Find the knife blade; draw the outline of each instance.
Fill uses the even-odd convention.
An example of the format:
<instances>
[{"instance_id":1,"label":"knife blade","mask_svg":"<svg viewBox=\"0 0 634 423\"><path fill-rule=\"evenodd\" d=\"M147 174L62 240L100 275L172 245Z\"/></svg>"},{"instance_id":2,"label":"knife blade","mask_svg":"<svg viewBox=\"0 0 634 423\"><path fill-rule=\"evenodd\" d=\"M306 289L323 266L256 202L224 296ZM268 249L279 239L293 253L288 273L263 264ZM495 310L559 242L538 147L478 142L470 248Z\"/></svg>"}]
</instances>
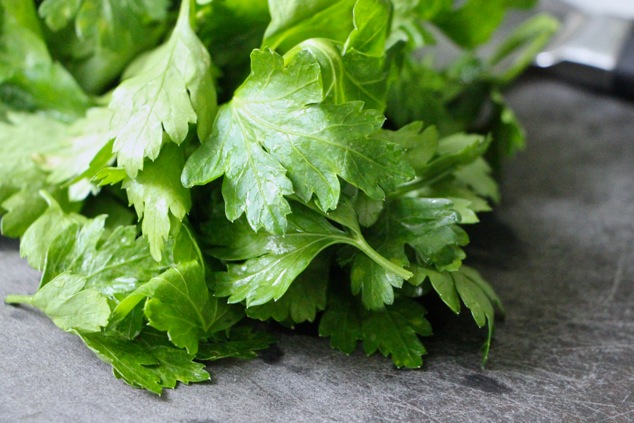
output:
<instances>
[{"instance_id":1,"label":"knife blade","mask_svg":"<svg viewBox=\"0 0 634 423\"><path fill-rule=\"evenodd\" d=\"M540 9L558 18L561 22L561 28L548 46L536 56L534 65L566 79L586 86L610 92L617 95L634 99L634 21L628 18L617 16L613 7L610 14L603 12L596 7L592 9L583 9L572 4L553 0L540 4Z\"/></svg>"}]
</instances>

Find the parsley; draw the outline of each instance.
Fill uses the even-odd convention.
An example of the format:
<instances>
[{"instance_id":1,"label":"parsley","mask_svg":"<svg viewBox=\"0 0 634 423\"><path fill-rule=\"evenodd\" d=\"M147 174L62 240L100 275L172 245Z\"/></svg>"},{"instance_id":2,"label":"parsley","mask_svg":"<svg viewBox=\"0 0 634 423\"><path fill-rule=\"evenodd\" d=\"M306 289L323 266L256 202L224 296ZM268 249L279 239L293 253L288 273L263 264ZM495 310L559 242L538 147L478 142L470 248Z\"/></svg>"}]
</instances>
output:
<instances>
[{"instance_id":1,"label":"parsley","mask_svg":"<svg viewBox=\"0 0 634 423\"><path fill-rule=\"evenodd\" d=\"M2 235L20 238L20 254L43 275L34 295L9 295L4 302L36 307L62 329L76 335L127 384L159 394L177 384L210 380L202 362L230 358L252 358L275 341L256 321L274 321L288 327L312 321L335 348L350 354L360 345L367 354L380 352L398 367L421 368L426 351L422 340L433 332L423 303L435 295L456 314L466 307L478 327L486 329L482 363L488 358L496 312L503 312L498 296L477 271L463 264L468 237L462 225L473 224L500 199L492 174L502 159L523 146L523 130L502 96L503 87L522 71L555 28L553 19L541 15L524 24L487 58L478 52L511 8L532 6L533 0L466 1L434 0L197 1L191 0L52 0L15 2L0 0L0 209ZM437 38L453 40L461 54L445 68L433 64ZM491 111L483 125L481 111Z\"/></svg>"}]
</instances>

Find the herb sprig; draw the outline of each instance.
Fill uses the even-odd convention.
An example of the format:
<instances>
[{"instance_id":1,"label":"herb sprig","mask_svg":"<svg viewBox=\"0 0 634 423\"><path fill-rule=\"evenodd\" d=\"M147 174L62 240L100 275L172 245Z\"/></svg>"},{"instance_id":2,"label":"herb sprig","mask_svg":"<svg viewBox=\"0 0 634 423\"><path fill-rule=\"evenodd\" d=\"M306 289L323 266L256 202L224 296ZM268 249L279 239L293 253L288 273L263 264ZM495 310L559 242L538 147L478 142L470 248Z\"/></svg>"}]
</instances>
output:
<instances>
[{"instance_id":1,"label":"herb sprig","mask_svg":"<svg viewBox=\"0 0 634 423\"><path fill-rule=\"evenodd\" d=\"M524 23L488 58L479 53L509 9L531 7L533 0L469 0L457 6L450 0L213 0L44 0L39 2L0 0L0 207L2 234L20 238L20 254L43 275L34 295L9 295L4 302L37 307L62 329L76 335L126 383L159 394L167 387L210 379L202 363L228 357L251 358L275 340L254 321L275 321L287 327L313 321L333 347L350 354L360 343L366 353L388 355L397 367L420 368L425 350L421 338L433 334L422 300L435 294L455 313L468 308L478 327L488 327L482 361L487 361L495 314L503 309L491 286L474 269L463 264L468 237L462 226L475 223L499 196L490 166L523 146L523 131L500 92L530 61L531 54L543 45L556 26L551 18L539 15ZM453 43L458 57L445 67L434 65L438 39Z\"/></svg>"}]
</instances>

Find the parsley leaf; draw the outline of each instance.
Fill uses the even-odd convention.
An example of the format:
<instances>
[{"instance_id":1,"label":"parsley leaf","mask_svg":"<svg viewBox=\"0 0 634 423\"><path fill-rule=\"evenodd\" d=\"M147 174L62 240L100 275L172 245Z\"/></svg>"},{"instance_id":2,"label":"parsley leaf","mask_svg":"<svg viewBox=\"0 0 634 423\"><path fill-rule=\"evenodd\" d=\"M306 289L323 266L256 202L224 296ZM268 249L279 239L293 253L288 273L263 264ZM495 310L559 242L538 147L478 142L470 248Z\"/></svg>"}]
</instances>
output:
<instances>
[{"instance_id":1,"label":"parsley leaf","mask_svg":"<svg viewBox=\"0 0 634 423\"><path fill-rule=\"evenodd\" d=\"M264 36L262 46L277 50L287 51L301 41L312 38L323 38L343 41L353 29L352 10L357 0L316 0L309 3L303 2L290 2L283 0L270 0L269 5L271 20Z\"/></svg>"},{"instance_id":2,"label":"parsley leaf","mask_svg":"<svg viewBox=\"0 0 634 423\"><path fill-rule=\"evenodd\" d=\"M93 334L82 334L81 338L86 344L101 360L112 365L114 375L132 386L143 388L160 395L164 388L174 388L179 381L187 384L191 382L202 382L210 379L209 375L204 369L204 365L193 361L193 356L185 351L157 343L153 338L143 336L132 341L99 333Z\"/></svg>"},{"instance_id":3,"label":"parsley leaf","mask_svg":"<svg viewBox=\"0 0 634 423\"><path fill-rule=\"evenodd\" d=\"M364 311L357 302L355 302L353 297L347 296L333 290L328 294L328 305L320 320L319 327L319 335L325 337L330 337L330 343L332 347L350 355L357 348L357 342L363 338L362 327L362 320Z\"/></svg>"},{"instance_id":4,"label":"parsley leaf","mask_svg":"<svg viewBox=\"0 0 634 423\"><path fill-rule=\"evenodd\" d=\"M255 50L252 54L252 73L242 87L237 90L232 101L220 109L215 125L216 131L188 160L183 175L183 182L188 186L208 183L224 174L223 189L227 217L233 221L246 212L247 220L255 230L263 228L269 232L284 232L290 207L284 196L294 193L305 202L315 194L317 203L322 210L334 209L339 201L340 187L337 174L374 198L382 198L385 191L412 176L398 163L402 150L395 145L371 138L372 134L380 128L384 117L372 110L362 111L360 103L352 102L340 105L319 104L323 99L319 65L310 54L303 52L294 55L286 67L282 57L272 52Z\"/></svg>"},{"instance_id":5,"label":"parsley leaf","mask_svg":"<svg viewBox=\"0 0 634 423\"><path fill-rule=\"evenodd\" d=\"M487 362L494 326L494 317L496 308L503 313L501 302L490 286L477 271L464 265L460 270L453 272L438 272L428 269L420 269L423 275L428 277L434 289L449 308L457 315L460 311L460 298L464 304L471 312L474 320L479 328L488 326L487 337L483 347L483 356L482 365Z\"/></svg>"},{"instance_id":6,"label":"parsley leaf","mask_svg":"<svg viewBox=\"0 0 634 423\"><path fill-rule=\"evenodd\" d=\"M25 297L17 296L8 296L5 302L10 303L24 302L36 307L46 314L57 326L66 331L86 333L98 332L107 325L110 314L110 307L107 298L96 289L83 289L86 283L86 278L68 273L62 273L49 282L32 296Z\"/></svg>"},{"instance_id":7,"label":"parsley leaf","mask_svg":"<svg viewBox=\"0 0 634 423\"><path fill-rule=\"evenodd\" d=\"M252 330L254 328L247 326L240 326L242 327L233 328L228 336L223 333L215 334L209 342L202 342L199 346L199 350L196 356L197 359L205 361L214 361L226 358L232 358L249 359L257 357L257 351L266 349L275 341L275 337L265 332Z\"/></svg>"},{"instance_id":8,"label":"parsley leaf","mask_svg":"<svg viewBox=\"0 0 634 423\"><path fill-rule=\"evenodd\" d=\"M264 320L272 319L293 326L297 323L314 321L318 312L324 309L326 305L327 278L329 271L328 267L331 263L328 259L318 256L295 280L281 298L276 301L270 301L264 304L247 308L247 316L255 319Z\"/></svg>"},{"instance_id":9,"label":"parsley leaf","mask_svg":"<svg viewBox=\"0 0 634 423\"><path fill-rule=\"evenodd\" d=\"M133 179L126 176L121 186L127 191L129 201L135 208L140 221L142 218L142 232L148 239L153 257L159 262L162 257L162 252L171 229L173 225L171 216L179 222L183 220L191 207L191 201L190 192L180 184L180 175L185 162L183 150L174 145L166 145L157 159L153 162L149 162L141 172Z\"/></svg>"},{"instance_id":10,"label":"parsley leaf","mask_svg":"<svg viewBox=\"0 0 634 423\"><path fill-rule=\"evenodd\" d=\"M52 115L68 121L81 116L91 101L64 67L53 60L43 39L33 2L25 1L15 2L11 0L1 0L0 8L0 104L5 103L15 109L27 111L46 110Z\"/></svg>"},{"instance_id":11,"label":"parsley leaf","mask_svg":"<svg viewBox=\"0 0 634 423\"><path fill-rule=\"evenodd\" d=\"M142 170L145 156L154 161L158 156L163 142L163 130L173 143L179 144L183 142L188 132L190 123L197 123L197 131L200 138L205 139L209 132L216 106L216 96L211 74L211 61L209 55L190 26L190 0L182 0L179 17L173 32L168 41L157 49L140 58L127 69L127 78L114 90L109 106L114 112L112 128L115 139L113 150L117 153L118 165L124 168L130 177L135 178L139 170Z\"/></svg>"},{"instance_id":12,"label":"parsley leaf","mask_svg":"<svg viewBox=\"0 0 634 423\"><path fill-rule=\"evenodd\" d=\"M367 236L368 241L376 250L380 254L401 267L407 267L410 263L405 250L406 244L415 250L417 261L442 268L458 266L463 254L459 247L465 242L455 225L460 221L460 217L452 208L452 203L446 200L405 197L387 204L376 224L369 228ZM363 304L369 309L380 310L387 304L392 304L394 300L394 288L401 288L404 278L387 268L382 267L362 254L356 254L352 263L351 277L353 293L362 295Z\"/></svg>"},{"instance_id":13,"label":"parsley leaf","mask_svg":"<svg viewBox=\"0 0 634 423\"><path fill-rule=\"evenodd\" d=\"M428 336L432 334L431 326L424 316L427 312L421 305L410 299L403 298L398 300L391 306L379 311L370 312L363 322L363 349L368 354L372 354L378 350L385 356L389 356L397 367L417 368L422 366L422 355L426 355L426 351L418 336Z\"/></svg>"},{"instance_id":14,"label":"parsley leaf","mask_svg":"<svg viewBox=\"0 0 634 423\"><path fill-rule=\"evenodd\" d=\"M320 321L319 332L321 336L330 336L331 346L349 354L356 349L358 341L362 341L364 351L369 355L379 351L385 356L389 356L397 367L419 368L422 364L422 356L426 354L426 350L418 337L432 335L431 326L425 317L426 310L414 300L406 298L400 298L390 305L381 310L375 311L367 311L356 302L347 297L343 293L331 292L329 296L328 305Z\"/></svg>"},{"instance_id":15,"label":"parsley leaf","mask_svg":"<svg viewBox=\"0 0 634 423\"><path fill-rule=\"evenodd\" d=\"M167 331L170 341L175 345L182 348L186 348L189 353L196 354L199 340L204 339L213 333L229 328L242 318L242 314L238 309L228 306L216 298L212 298L205 281L202 268L196 261L182 263L153 278L128 295L117 307L112 315L115 322L121 319L146 297L150 298L147 302L144 309L150 325L157 329Z\"/></svg>"},{"instance_id":16,"label":"parsley leaf","mask_svg":"<svg viewBox=\"0 0 634 423\"><path fill-rule=\"evenodd\" d=\"M67 128L65 124L44 115L17 113L12 113L7 116L8 122L0 121L0 207L6 211L2 219L2 233L9 236L20 236L47 208L47 204L39 194L40 190L45 189L58 200L62 200L65 196L61 187L51 186L47 180L48 175L40 168L34 158L54 151L64 145ZM42 139L47 139L46 143L42 143Z\"/></svg>"},{"instance_id":17,"label":"parsley leaf","mask_svg":"<svg viewBox=\"0 0 634 423\"><path fill-rule=\"evenodd\" d=\"M83 216L76 214L69 214L65 213L57 202L46 192L39 193L44 199L48 205L46 211L34 222L28 228L23 235L20 244L20 255L27 258L29 265L39 270L43 270L46 264L46 260L51 246L57 237L73 225L82 225L87 221Z\"/></svg>"},{"instance_id":18,"label":"parsley leaf","mask_svg":"<svg viewBox=\"0 0 634 423\"><path fill-rule=\"evenodd\" d=\"M229 296L229 302L234 303L246 300L248 307L263 304L271 300L279 300L287 291L294 280L311 262L321 251L332 245L339 243L353 243L352 238L345 232L336 228L323 217L309 209L297 204L288 220L289 224L285 235L257 234L249 231L248 226L242 222L235 223L236 231L228 232L220 239L228 244L211 252L218 258L247 259L244 263L228 265L228 271L216 274L215 293L219 296ZM248 249L238 249L238 245L248 245ZM235 255L239 251L243 251L242 255Z\"/></svg>"},{"instance_id":19,"label":"parsley leaf","mask_svg":"<svg viewBox=\"0 0 634 423\"><path fill-rule=\"evenodd\" d=\"M158 263L152 258L146 241L142 238L137 238L135 227L119 226L111 232L104 230L105 215L91 220L82 225L72 224L55 239L49 248L41 282L42 287L62 272L68 271L86 278L86 287L95 288L112 299L118 298L159 273L169 264L166 259L163 263Z\"/></svg>"},{"instance_id":20,"label":"parsley leaf","mask_svg":"<svg viewBox=\"0 0 634 423\"><path fill-rule=\"evenodd\" d=\"M360 344L367 354L382 353L398 367L420 368L425 350L421 340L432 333L423 305L426 296L437 295L456 314L466 307L479 328L487 327L482 364L488 359L496 311L503 312L498 296L475 270L463 265L468 237L461 225L473 224L500 199L496 177L501 159L523 147L525 133L503 96L503 88L525 68L556 28L554 19L539 15L519 27L496 48L481 49L509 9L531 6L535 0L253 0L54 0L20 1L0 0L0 207L2 235L20 237L20 253L41 275L40 287L31 295L9 295L5 301L37 307L59 327L76 335L126 383L159 394L166 388L211 378L198 361L254 357L275 340L258 320L290 327L314 323L335 348L351 354ZM459 54L443 68L431 57L446 44L450 40Z\"/></svg>"},{"instance_id":21,"label":"parsley leaf","mask_svg":"<svg viewBox=\"0 0 634 423\"><path fill-rule=\"evenodd\" d=\"M321 67L325 98L337 104L358 100L363 101L366 107L384 112L386 101L389 70L392 62L384 49L389 26L390 6L388 2L378 0L363 0L356 3L353 10L353 29L346 40L341 42L323 38L313 38L303 41L284 56L288 57L304 50L309 51L316 59Z\"/></svg>"}]
</instances>

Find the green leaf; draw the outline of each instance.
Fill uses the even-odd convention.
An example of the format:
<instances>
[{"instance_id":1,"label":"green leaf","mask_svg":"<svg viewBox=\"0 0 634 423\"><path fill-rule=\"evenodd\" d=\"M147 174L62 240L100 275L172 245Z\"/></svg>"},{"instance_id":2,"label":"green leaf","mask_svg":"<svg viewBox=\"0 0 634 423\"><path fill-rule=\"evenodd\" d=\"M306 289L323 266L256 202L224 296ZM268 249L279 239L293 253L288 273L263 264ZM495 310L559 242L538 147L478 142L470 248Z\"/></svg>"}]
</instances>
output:
<instances>
[{"instance_id":1,"label":"green leaf","mask_svg":"<svg viewBox=\"0 0 634 423\"><path fill-rule=\"evenodd\" d=\"M204 45L208 47L215 64L220 68L221 74L218 79L219 96L224 97L230 96L248 75L250 70L249 55L252 50L260 46L265 31L270 21L269 9L267 0L234 0L230 1L214 1L204 5L198 2L196 17L196 31Z\"/></svg>"},{"instance_id":2,"label":"green leaf","mask_svg":"<svg viewBox=\"0 0 634 423\"><path fill-rule=\"evenodd\" d=\"M167 257L159 264L151 256L148 244L143 238L137 238L135 226L119 226L111 232L104 232L105 215L91 220L83 225L75 224L71 225L56 238L49 249L41 282L42 287L56 276L64 272L69 271L76 275L86 277L86 287L96 289L113 300L118 301L124 295L163 271L170 264Z\"/></svg>"},{"instance_id":3,"label":"green leaf","mask_svg":"<svg viewBox=\"0 0 634 423\"><path fill-rule=\"evenodd\" d=\"M2 234L9 236L21 236L26 230L47 208L47 204L40 195L40 190L46 190L59 201L64 196L60 188L50 185L47 180L47 175L38 165L34 159L55 151L66 143L67 127L62 123L44 115L17 113L10 113L7 117L7 122L0 120L0 212L6 211L2 219Z\"/></svg>"},{"instance_id":4,"label":"green leaf","mask_svg":"<svg viewBox=\"0 0 634 423\"><path fill-rule=\"evenodd\" d=\"M123 47L129 47L130 25L138 24L142 21L159 21L165 19L169 0L44 0L39 8L39 13L44 19L48 27L55 31L62 29L69 24L71 20L75 19L75 29L79 37L89 42L114 50L119 50Z\"/></svg>"},{"instance_id":5,"label":"green leaf","mask_svg":"<svg viewBox=\"0 0 634 423\"><path fill-rule=\"evenodd\" d=\"M494 69L499 79L502 84L512 81L534 61L538 53L541 52L559 28L559 21L552 16L544 14L539 14L520 24L496 49L490 57L488 61L491 66L497 66L503 69ZM509 58L513 62L507 63Z\"/></svg>"},{"instance_id":6,"label":"green leaf","mask_svg":"<svg viewBox=\"0 0 634 423\"><path fill-rule=\"evenodd\" d=\"M164 247L172 226L171 216L181 223L191 208L191 194L180 182L180 175L185 162L184 150L174 145L166 145L157 159L153 162L147 163L143 171L139 173L135 179L126 177L121 185L126 190L130 204L134 206L139 219L142 220L142 232L149 242L152 254L156 261L160 261Z\"/></svg>"},{"instance_id":7,"label":"green leaf","mask_svg":"<svg viewBox=\"0 0 634 423\"><path fill-rule=\"evenodd\" d=\"M426 45L430 37L423 24L441 13L451 9L453 0L392 0L393 6L393 14L390 34L388 45L392 45L399 41L405 41L408 45L409 51Z\"/></svg>"},{"instance_id":8,"label":"green leaf","mask_svg":"<svg viewBox=\"0 0 634 423\"><path fill-rule=\"evenodd\" d=\"M483 198L489 198L497 202L500 196L497 184L491 175L491 168L487 162L482 158L479 158L470 163L457 169L456 170L453 175L459 183L462 183L474 191L474 193Z\"/></svg>"},{"instance_id":9,"label":"green leaf","mask_svg":"<svg viewBox=\"0 0 634 423\"><path fill-rule=\"evenodd\" d=\"M488 325L488 331L487 338L483 347L483 355L482 364L484 365L488 358L491 340L493 334L494 316L494 309L489 299L483 291L470 275L462 273L455 273L454 278L456 289L465 305L471 312L474 320L479 328Z\"/></svg>"},{"instance_id":10,"label":"green leaf","mask_svg":"<svg viewBox=\"0 0 634 423\"><path fill-rule=\"evenodd\" d=\"M334 209L338 203L340 192L339 176L364 191L372 198L383 198L384 192L411 177L398 162L403 151L395 145L371 138L372 134L380 128L384 117L372 110L361 111L361 103L353 102L340 105L317 104L323 100L319 66L308 52L300 52L285 66L282 58L275 53L255 50L252 54L252 74L236 92L232 101L220 109L216 122L214 134L188 159L183 175L183 181L186 186L208 183L224 174L223 191L228 219L234 220L246 212L249 223L256 230L263 228L269 232L284 232L290 207L284 196L293 193L307 203L315 193L317 203L322 210Z\"/></svg>"},{"instance_id":11,"label":"green leaf","mask_svg":"<svg viewBox=\"0 0 634 423\"><path fill-rule=\"evenodd\" d=\"M45 192L40 193L48 205L48 209L26 230L21 239L20 246L20 255L27 258L29 265L36 269L41 271L44 269L48 252L56 238L72 225L85 223L86 219L82 216L77 214L66 214L61 208L55 199Z\"/></svg>"},{"instance_id":12,"label":"green leaf","mask_svg":"<svg viewBox=\"0 0 634 423\"><path fill-rule=\"evenodd\" d=\"M152 338L139 338L133 341L98 333L81 335L82 339L91 350L103 361L112 365L115 376L122 379L131 386L143 388L160 396L164 388L174 388L179 381L186 384L193 382L202 382L210 379L209 375L204 369L204 365L192 361L193 355L178 349L154 343Z\"/></svg>"},{"instance_id":13,"label":"green leaf","mask_svg":"<svg viewBox=\"0 0 634 423\"><path fill-rule=\"evenodd\" d=\"M156 45L167 28L166 23L169 0L44 0L39 8L39 12L52 32L47 33L47 40L54 56L61 60L85 90L92 94L100 94L116 79L130 62L142 52Z\"/></svg>"},{"instance_id":14,"label":"green leaf","mask_svg":"<svg viewBox=\"0 0 634 423\"><path fill-rule=\"evenodd\" d=\"M355 5L353 12L354 28L345 42L338 42L331 39L313 38L303 41L285 55L286 60L294 54L306 50L314 56L321 68L325 98L337 104L359 100L365 102L365 107L383 112L385 110L388 82L388 77L391 61L385 50L385 42L389 25L390 11L390 3L382 0L359 0Z\"/></svg>"},{"instance_id":15,"label":"green leaf","mask_svg":"<svg viewBox=\"0 0 634 423\"><path fill-rule=\"evenodd\" d=\"M363 344L364 350L368 355L380 351L385 357L390 356L396 367L418 368L422 366L422 356L427 353L418 336L428 336L432 334L431 326L424 316L427 312L421 305L410 299L403 298L398 300L392 305L381 311L369 312L367 317L363 321Z\"/></svg>"},{"instance_id":16,"label":"green leaf","mask_svg":"<svg viewBox=\"0 0 634 423\"><path fill-rule=\"evenodd\" d=\"M513 8L523 8L532 7L536 0L469 0L462 4L459 8L442 13L434 17L434 22L444 33L461 46L468 49L472 49L489 40L491 36L501 23L508 9Z\"/></svg>"},{"instance_id":17,"label":"green leaf","mask_svg":"<svg viewBox=\"0 0 634 423\"><path fill-rule=\"evenodd\" d=\"M504 98L500 92L495 91L490 95L494 106L492 125L493 144L488 159L494 169L499 170L503 159L511 156L524 148L526 141L526 134L522 125L515 114L507 104Z\"/></svg>"},{"instance_id":18,"label":"green leaf","mask_svg":"<svg viewBox=\"0 0 634 423\"><path fill-rule=\"evenodd\" d=\"M233 328L228 336L218 334L209 342L205 342L201 343L196 358L202 361L214 361L226 358L251 359L257 357L257 351L266 349L276 341L275 337L265 332L259 331L254 331L252 327L246 326Z\"/></svg>"},{"instance_id":19,"label":"green leaf","mask_svg":"<svg viewBox=\"0 0 634 423\"><path fill-rule=\"evenodd\" d=\"M287 51L300 42L312 38L325 38L343 42L354 28L353 26L352 13L356 0L313 0L309 2L297 0L269 0L269 6L271 21L265 33L261 46L284 52Z\"/></svg>"},{"instance_id":20,"label":"green leaf","mask_svg":"<svg viewBox=\"0 0 634 423\"><path fill-rule=\"evenodd\" d=\"M375 225L366 230L366 236L369 244L383 257L398 268L407 267L410 263L405 251L406 244L413 248L418 262L442 267L455 265L465 256L459 248L464 242L455 226L460 220L460 216L453 210L451 202L441 199L413 198L409 197L387 203L381 216ZM357 253L352 263L351 276L353 294L361 293L363 303L366 308L372 310L382 310L385 304L391 304L394 300L394 288L400 288L405 278L387 266L380 266L377 261L371 261L363 255Z\"/></svg>"},{"instance_id":21,"label":"green leaf","mask_svg":"<svg viewBox=\"0 0 634 423\"><path fill-rule=\"evenodd\" d=\"M118 165L124 168L130 177L135 178L138 171L143 169L145 156L154 161L158 156L163 142L163 130L175 144L181 144L187 135L190 123L196 123L199 138L204 139L208 136L216 109L216 95L210 71L211 67L211 60L205 48L198 39L189 22L189 0L184 0L181 4L181 9L175 29L167 42L152 52L140 58L130 66L127 72L129 79L124 80L114 91L109 106L114 112L112 123L113 134L115 138L113 149L117 153Z\"/></svg>"},{"instance_id":22,"label":"green leaf","mask_svg":"<svg viewBox=\"0 0 634 423\"><path fill-rule=\"evenodd\" d=\"M351 354L357 348L357 342L363 338L362 329L362 321L365 311L354 300L354 298L348 295L331 290L328 294L328 304L320 320L319 327L319 335L323 337L330 337L331 348L335 348L347 354Z\"/></svg>"},{"instance_id":23,"label":"green leaf","mask_svg":"<svg viewBox=\"0 0 634 423\"><path fill-rule=\"evenodd\" d=\"M474 191L471 195L467 194L470 200L476 200L481 197L472 194L480 194L497 199L497 189L489 176L490 170L487 164L477 163L465 171L461 169L481 160L482 155L486 152L491 142L491 138L473 134L457 133L439 140L436 155L430 160L423 163L411 162L415 167L417 178L410 182L401 186L391 193L391 197L397 198L416 191L419 195L430 196L436 191L438 196L457 194L456 188L465 187L469 190ZM454 180L446 186L441 184ZM457 179L458 183L452 183Z\"/></svg>"},{"instance_id":24,"label":"green leaf","mask_svg":"<svg viewBox=\"0 0 634 423\"><path fill-rule=\"evenodd\" d=\"M234 222L235 231L222 232L218 241L228 243L221 248L211 251L218 258L230 258L234 260L246 260L241 264L228 264L228 271L216 274L215 294L219 296L229 296L229 302L234 303L246 300L248 307L260 305L272 300L278 301L285 294L296 277L303 272L319 253L326 248L337 243L354 243L354 239L346 233L336 228L320 215L298 204L294 208L288 220L288 228L285 235L265 234L254 234L248 230L247 225L243 222ZM242 255L235 255L238 250ZM250 245L249 239L254 243Z\"/></svg>"},{"instance_id":25,"label":"green leaf","mask_svg":"<svg viewBox=\"0 0 634 423\"><path fill-rule=\"evenodd\" d=\"M415 170L423 168L433 157L436 153L438 148L438 133L435 127L429 126L423 129L423 122L412 122L395 131L385 130L381 131L383 138L389 141L403 146L406 150L404 158Z\"/></svg>"},{"instance_id":26,"label":"green leaf","mask_svg":"<svg viewBox=\"0 0 634 423\"><path fill-rule=\"evenodd\" d=\"M95 289L83 289L86 283L86 278L68 273L62 273L56 277L45 286L38 290L35 294L24 301L42 311L59 327L68 332L74 332L89 333L98 332L107 325L111 310L106 297ZM21 302L23 301L12 301L11 298L20 296L9 296L6 301L10 303Z\"/></svg>"},{"instance_id":27,"label":"green leaf","mask_svg":"<svg viewBox=\"0 0 634 423\"><path fill-rule=\"evenodd\" d=\"M500 314L504 315L505 311L500 299L494 291L490 284L474 269L464 265L461 269L461 273L463 274L483 291L486 296L494 307Z\"/></svg>"},{"instance_id":28,"label":"green leaf","mask_svg":"<svg viewBox=\"0 0 634 423\"><path fill-rule=\"evenodd\" d=\"M404 280L400 275L396 274L377 263L364 254L357 254L353 263L351 271L351 286L352 292L354 295L361 293L363 303L366 308L370 310L378 310L383 309L385 304L392 304L394 300L394 288L401 288ZM409 263L404 251L403 244L396 243L384 244L377 248L378 253L385 257L399 267L407 267Z\"/></svg>"},{"instance_id":29,"label":"green leaf","mask_svg":"<svg viewBox=\"0 0 634 423\"><path fill-rule=\"evenodd\" d=\"M358 218L359 224L364 227L369 227L376 223L384 207L385 202L381 200L374 200L372 199L362 192L357 192L354 201L354 210Z\"/></svg>"},{"instance_id":30,"label":"green leaf","mask_svg":"<svg viewBox=\"0 0 634 423\"><path fill-rule=\"evenodd\" d=\"M45 110L64 120L71 120L82 115L91 102L67 70L59 63L53 62L42 36L33 2L25 1L1 0L0 8L0 103L6 103L11 107L27 111Z\"/></svg>"},{"instance_id":31,"label":"green leaf","mask_svg":"<svg viewBox=\"0 0 634 423\"><path fill-rule=\"evenodd\" d=\"M99 191L90 182L94 175L101 169L111 164L114 160L111 139L109 132L109 128L112 112L105 108L90 108L85 116L77 120L67 128L64 143L57 149L46 154L42 154L39 162L39 166L50 173L47 178L48 182L55 185L70 186L71 194L75 194L71 200L81 201L92 192ZM73 187L79 187L83 182L88 186L88 190L73 193Z\"/></svg>"},{"instance_id":32,"label":"green leaf","mask_svg":"<svg viewBox=\"0 0 634 423\"><path fill-rule=\"evenodd\" d=\"M279 322L287 323L292 326L297 323L314 321L318 312L324 309L326 305L326 294L328 281L330 261L327 257L323 258L321 254L299 275L280 299L276 301L270 301L262 305L249 307L246 311L248 317L261 320L273 319Z\"/></svg>"},{"instance_id":33,"label":"green leaf","mask_svg":"<svg viewBox=\"0 0 634 423\"><path fill-rule=\"evenodd\" d=\"M45 19L46 24L53 30L57 30L61 29L68 24L71 19L75 16L83 0L44 0L39 8L39 13L41 17Z\"/></svg>"},{"instance_id":34,"label":"green leaf","mask_svg":"<svg viewBox=\"0 0 634 423\"><path fill-rule=\"evenodd\" d=\"M504 312L501 302L492 288L475 269L463 265L457 272L438 272L428 269L419 269L422 274L429 278L434 289L449 308L458 315L460 311L460 299L470 311L474 320L479 328L488 326L487 338L483 346L483 353L482 366L487 360L494 328L495 307L502 313Z\"/></svg>"},{"instance_id":35,"label":"green leaf","mask_svg":"<svg viewBox=\"0 0 634 423\"><path fill-rule=\"evenodd\" d=\"M439 140L437 157L432 160L426 165L417 170L417 175L428 183L433 181L437 181L446 176L453 173L461 167L473 162L483 155L486 151L491 141L490 138L472 134L455 134Z\"/></svg>"},{"instance_id":36,"label":"green leaf","mask_svg":"<svg viewBox=\"0 0 634 423\"><path fill-rule=\"evenodd\" d=\"M452 272L439 272L429 269L419 268L419 271L426 277L428 277L434 289L438 294L441 299L454 313L459 314L461 308L460 303L460 299L456 290Z\"/></svg>"},{"instance_id":37,"label":"green leaf","mask_svg":"<svg viewBox=\"0 0 634 423\"><path fill-rule=\"evenodd\" d=\"M151 326L168 333L170 341L175 345L181 348L186 348L188 352L195 355L198 350L198 342L206 338L212 333L227 329L242 318L242 313L235 308L228 306L221 300L212 298L206 284L202 267L196 261L183 263L164 272L141 286L121 301L114 311L111 323L115 324L131 312L138 303L146 298L150 298L145 305L145 313Z\"/></svg>"}]
</instances>

